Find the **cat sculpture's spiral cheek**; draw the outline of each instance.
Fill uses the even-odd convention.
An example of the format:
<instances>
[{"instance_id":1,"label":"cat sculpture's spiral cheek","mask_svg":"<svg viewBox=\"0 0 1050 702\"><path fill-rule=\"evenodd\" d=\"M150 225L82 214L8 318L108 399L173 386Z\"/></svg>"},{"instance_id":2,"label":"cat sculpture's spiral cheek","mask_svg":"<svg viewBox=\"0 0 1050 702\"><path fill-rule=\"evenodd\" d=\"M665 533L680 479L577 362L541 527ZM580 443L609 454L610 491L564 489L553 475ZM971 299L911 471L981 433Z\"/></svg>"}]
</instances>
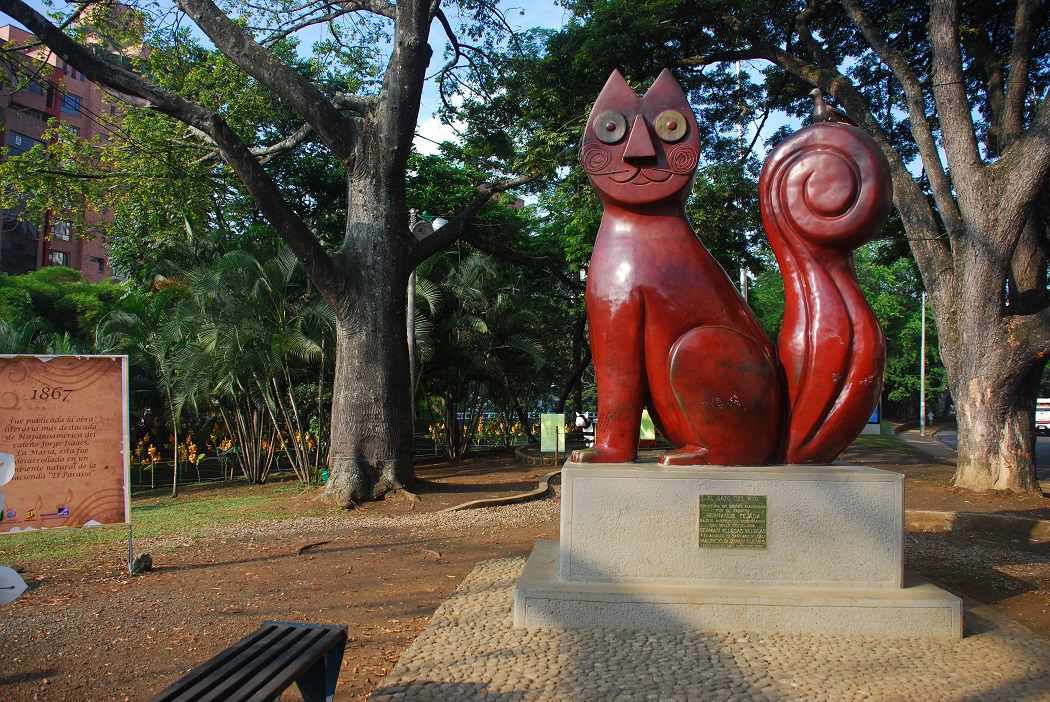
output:
<instances>
[{"instance_id":1,"label":"cat sculpture's spiral cheek","mask_svg":"<svg viewBox=\"0 0 1050 702\"><path fill-rule=\"evenodd\" d=\"M646 204L672 199L685 203L700 157L698 131L690 110L686 107L675 109L660 109L658 113L627 113L617 110L602 110L599 103L594 109L580 153L581 164L604 203L625 206Z\"/></svg>"}]
</instances>

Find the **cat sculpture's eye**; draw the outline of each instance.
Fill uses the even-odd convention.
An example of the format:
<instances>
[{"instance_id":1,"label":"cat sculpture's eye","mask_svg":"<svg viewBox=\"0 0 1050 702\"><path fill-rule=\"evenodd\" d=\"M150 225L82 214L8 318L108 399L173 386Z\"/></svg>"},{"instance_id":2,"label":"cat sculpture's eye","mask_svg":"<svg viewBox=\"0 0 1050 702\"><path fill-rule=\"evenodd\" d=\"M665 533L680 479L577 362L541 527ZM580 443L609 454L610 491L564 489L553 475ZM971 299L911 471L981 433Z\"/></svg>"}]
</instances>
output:
<instances>
[{"instance_id":1,"label":"cat sculpture's eye","mask_svg":"<svg viewBox=\"0 0 1050 702\"><path fill-rule=\"evenodd\" d=\"M687 124L686 120L681 113L673 110L668 110L661 113L657 118L654 124L655 130L658 136L663 140L670 143L678 141L685 135L687 128Z\"/></svg>"},{"instance_id":2,"label":"cat sculpture's eye","mask_svg":"<svg viewBox=\"0 0 1050 702\"><path fill-rule=\"evenodd\" d=\"M611 144L618 142L624 137L627 129L626 118L618 112L612 111L606 111L599 115L595 120L593 124L593 128L598 139L604 143Z\"/></svg>"}]
</instances>

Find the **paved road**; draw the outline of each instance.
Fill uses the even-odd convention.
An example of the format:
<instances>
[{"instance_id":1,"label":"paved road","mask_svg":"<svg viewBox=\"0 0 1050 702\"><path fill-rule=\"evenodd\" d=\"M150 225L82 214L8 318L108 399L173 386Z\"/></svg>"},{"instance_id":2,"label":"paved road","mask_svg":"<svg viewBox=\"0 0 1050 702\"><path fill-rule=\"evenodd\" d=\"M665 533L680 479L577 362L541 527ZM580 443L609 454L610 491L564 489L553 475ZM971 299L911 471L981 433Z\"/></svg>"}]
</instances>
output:
<instances>
[{"instance_id":1,"label":"paved road","mask_svg":"<svg viewBox=\"0 0 1050 702\"><path fill-rule=\"evenodd\" d=\"M1037 476L1040 481L1050 481L1050 436L1037 436L1036 443ZM939 430L932 437L943 444L957 451L957 431L955 427ZM929 430L935 430L937 426L932 426Z\"/></svg>"}]
</instances>

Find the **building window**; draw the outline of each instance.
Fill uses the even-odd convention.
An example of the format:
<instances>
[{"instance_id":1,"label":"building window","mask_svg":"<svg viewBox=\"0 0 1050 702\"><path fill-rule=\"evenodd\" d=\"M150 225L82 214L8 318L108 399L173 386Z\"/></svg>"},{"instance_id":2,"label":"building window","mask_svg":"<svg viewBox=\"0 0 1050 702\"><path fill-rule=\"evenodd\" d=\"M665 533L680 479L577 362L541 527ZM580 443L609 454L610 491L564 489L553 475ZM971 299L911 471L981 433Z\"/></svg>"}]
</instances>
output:
<instances>
[{"instance_id":1,"label":"building window","mask_svg":"<svg viewBox=\"0 0 1050 702\"><path fill-rule=\"evenodd\" d=\"M49 252L49 265L54 266L68 266L68 260L69 254L65 252L53 250Z\"/></svg>"},{"instance_id":2,"label":"building window","mask_svg":"<svg viewBox=\"0 0 1050 702\"><path fill-rule=\"evenodd\" d=\"M111 115L115 115L116 113L116 106L114 105L110 105L109 108L109 114Z\"/></svg>"},{"instance_id":3,"label":"building window","mask_svg":"<svg viewBox=\"0 0 1050 702\"><path fill-rule=\"evenodd\" d=\"M25 135L10 130L8 140L8 156L18 156L30 150L34 146L43 142Z\"/></svg>"},{"instance_id":4,"label":"building window","mask_svg":"<svg viewBox=\"0 0 1050 702\"><path fill-rule=\"evenodd\" d=\"M111 136L107 133L101 132L103 133L99 133L99 136L100 140L105 141L109 141Z\"/></svg>"},{"instance_id":5,"label":"building window","mask_svg":"<svg viewBox=\"0 0 1050 702\"><path fill-rule=\"evenodd\" d=\"M70 126L69 127L70 131L72 132L74 136L79 136L80 134L80 129L76 127Z\"/></svg>"},{"instance_id":6,"label":"building window","mask_svg":"<svg viewBox=\"0 0 1050 702\"><path fill-rule=\"evenodd\" d=\"M65 94L62 97L61 111L67 113L74 115L80 115L81 107L81 98L77 96Z\"/></svg>"},{"instance_id":7,"label":"building window","mask_svg":"<svg viewBox=\"0 0 1050 702\"><path fill-rule=\"evenodd\" d=\"M105 259L101 257L93 256L89 259L93 262L97 263L98 269L98 273L103 275L104 271Z\"/></svg>"},{"instance_id":8,"label":"building window","mask_svg":"<svg viewBox=\"0 0 1050 702\"><path fill-rule=\"evenodd\" d=\"M29 93L43 96L45 93L42 85L38 82L34 80L30 80L26 86L26 89Z\"/></svg>"},{"instance_id":9,"label":"building window","mask_svg":"<svg viewBox=\"0 0 1050 702\"><path fill-rule=\"evenodd\" d=\"M64 241L70 241L72 228L71 223L64 221L55 221L52 225L51 231L53 239Z\"/></svg>"}]
</instances>

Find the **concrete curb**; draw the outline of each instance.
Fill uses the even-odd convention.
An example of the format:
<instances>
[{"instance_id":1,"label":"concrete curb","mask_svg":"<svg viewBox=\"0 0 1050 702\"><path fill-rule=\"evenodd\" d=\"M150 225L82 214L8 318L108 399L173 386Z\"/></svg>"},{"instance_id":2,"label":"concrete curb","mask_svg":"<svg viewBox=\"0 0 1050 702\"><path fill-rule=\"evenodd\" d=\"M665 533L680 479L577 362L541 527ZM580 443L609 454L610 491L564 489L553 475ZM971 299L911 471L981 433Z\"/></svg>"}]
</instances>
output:
<instances>
[{"instance_id":1,"label":"concrete curb","mask_svg":"<svg viewBox=\"0 0 1050 702\"><path fill-rule=\"evenodd\" d=\"M529 466L554 466L554 454L550 453L537 455L532 455L528 453L528 449L538 447L540 444L526 444L514 449L514 460ZM564 462L566 456L559 454L559 461Z\"/></svg>"},{"instance_id":2,"label":"concrete curb","mask_svg":"<svg viewBox=\"0 0 1050 702\"><path fill-rule=\"evenodd\" d=\"M1033 518L1002 514L973 512L959 512L924 510L905 510L905 528L914 531L941 533L994 533L998 535L1024 539L1029 543L1037 544L1050 542L1050 521Z\"/></svg>"},{"instance_id":3,"label":"concrete curb","mask_svg":"<svg viewBox=\"0 0 1050 702\"><path fill-rule=\"evenodd\" d=\"M466 509L505 505L518 503L545 496L550 489L550 481L562 472L558 470L550 473L543 477L534 490L507 496L475 500L440 510L436 513L443 513L457 511Z\"/></svg>"}]
</instances>

